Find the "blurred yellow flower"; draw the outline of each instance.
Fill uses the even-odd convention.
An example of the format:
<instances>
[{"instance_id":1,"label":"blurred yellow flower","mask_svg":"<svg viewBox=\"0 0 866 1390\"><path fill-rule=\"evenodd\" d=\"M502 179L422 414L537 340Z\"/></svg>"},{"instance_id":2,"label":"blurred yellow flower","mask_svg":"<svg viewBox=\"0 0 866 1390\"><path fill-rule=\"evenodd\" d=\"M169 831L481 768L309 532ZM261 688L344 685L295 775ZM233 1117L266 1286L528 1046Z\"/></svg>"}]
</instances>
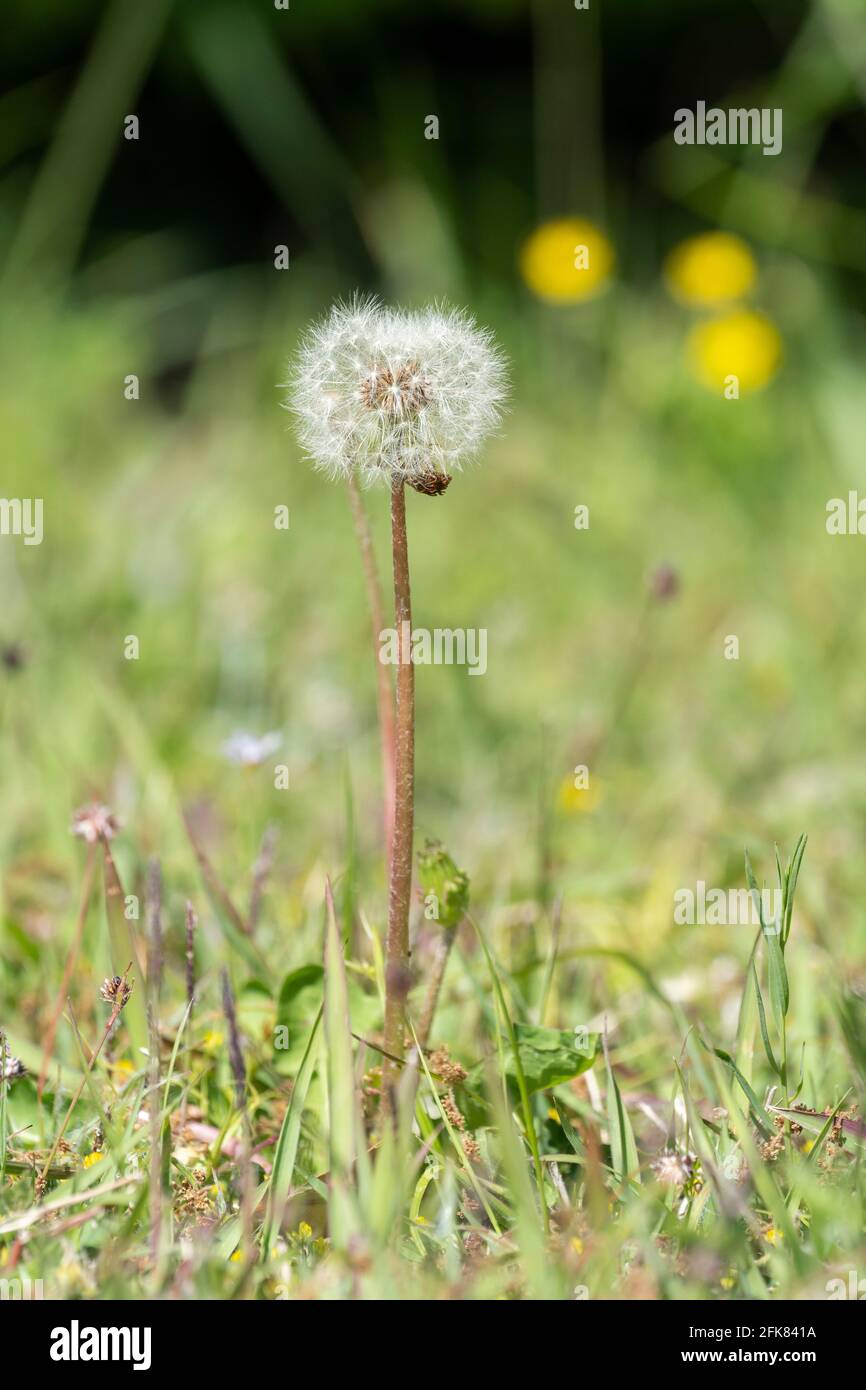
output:
<instances>
[{"instance_id":1,"label":"blurred yellow flower","mask_svg":"<svg viewBox=\"0 0 866 1390\"><path fill-rule=\"evenodd\" d=\"M587 786L576 785L577 778L567 777L560 784L557 801L559 810L567 815L592 813L602 801L602 793L597 777L588 778Z\"/></svg>"},{"instance_id":2,"label":"blurred yellow flower","mask_svg":"<svg viewBox=\"0 0 866 1390\"><path fill-rule=\"evenodd\" d=\"M742 391L762 389L775 375L780 363L782 351L781 338L774 324L762 315L748 309L739 309L729 314L702 322L693 329L689 337L688 348L691 364L699 380L712 389L736 396Z\"/></svg>"},{"instance_id":3,"label":"blurred yellow flower","mask_svg":"<svg viewBox=\"0 0 866 1390\"><path fill-rule=\"evenodd\" d=\"M757 277L757 267L750 249L740 238L724 232L711 232L694 237L680 243L670 254L666 262L665 273L669 287L676 298L689 305L713 306L741 298L751 290Z\"/></svg>"},{"instance_id":4,"label":"blurred yellow flower","mask_svg":"<svg viewBox=\"0 0 866 1390\"><path fill-rule=\"evenodd\" d=\"M770 1245L775 1245L783 1239L783 1232L773 1226L769 1226L764 1233L764 1238Z\"/></svg>"},{"instance_id":5,"label":"blurred yellow flower","mask_svg":"<svg viewBox=\"0 0 866 1390\"><path fill-rule=\"evenodd\" d=\"M104 1153L97 1149L84 1157L82 1166L86 1169L92 1167L103 1159Z\"/></svg>"},{"instance_id":6,"label":"blurred yellow flower","mask_svg":"<svg viewBox=\"0 0 866 1390\"><path fill-rule=\"evenodd\" d=\"M533 231L520 250L520 267L524 280L535 294L551 303L566 304L589 299L604 287L612 271L615 259L612 246L600 230L587 220L579 218L563 218L544 223Z\"/></svg>"}]
</instances>

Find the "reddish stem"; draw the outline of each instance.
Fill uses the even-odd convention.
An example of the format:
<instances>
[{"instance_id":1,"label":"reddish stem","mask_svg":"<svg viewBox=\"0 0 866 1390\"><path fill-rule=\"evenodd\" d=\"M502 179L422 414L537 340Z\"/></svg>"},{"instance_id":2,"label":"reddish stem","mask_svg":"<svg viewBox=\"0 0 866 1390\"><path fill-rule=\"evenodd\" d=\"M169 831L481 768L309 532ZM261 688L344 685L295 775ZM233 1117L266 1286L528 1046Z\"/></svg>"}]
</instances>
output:
<instances>
[{"instance_id":1,"label":"reddish stem","mask_svg":"<svg viewBox=\"0 0 866 1390\"><path fill-rule=\"evenodd\" d=\"M394 696L388 667L379 660L379 646L385 626L385 614L383 598L368 519L357 482L351 475L348 480L349 498L362 561L370 613L377 678L377 696L383 779L384 843L387 869L389 873L395 814L395 727Z\"/></svg>"},{"instance_id":2,"label":"reddish stem","mask_svg":"<svg viewBox=\"0 0 866 1390\"><path fill-rule=\"evenodd\" d=\"M404 1058L405 1006L410 980L409 967L409 916L411 892L414 806L414 668L411 657L411 602L404 488L401 482L392 487L391 509L395 613L400 658L397 670L396 715L395 811L389 881L389 908L386 955L386 997L383 1046L387 1055L383 1065L383 1098L386 1110L392 1110L391 1091L395 1084L398 1065L392 1058Z\"/></svg>"}]
</instances>

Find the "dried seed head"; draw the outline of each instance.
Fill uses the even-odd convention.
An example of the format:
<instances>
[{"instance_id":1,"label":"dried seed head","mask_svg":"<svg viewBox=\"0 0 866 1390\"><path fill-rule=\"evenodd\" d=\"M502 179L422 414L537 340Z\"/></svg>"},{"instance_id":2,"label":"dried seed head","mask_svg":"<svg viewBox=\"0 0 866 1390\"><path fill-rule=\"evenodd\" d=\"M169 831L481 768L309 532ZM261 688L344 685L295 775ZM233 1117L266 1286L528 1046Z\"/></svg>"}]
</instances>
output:
<instances>
[{"instance_id":1,"label":"dried seed head","mask_svg":"<svg viewBox=\"0 0 866 1390\"><path fill-rule=\"evenodd\" d=\"M505 363L490 334L478 327L468 314L437 306L415 313L386 308L375 300L357 297L349 304L335 305L328 317L309 330L292 369L287 405L295 414L300 442L316 467L336 478L356 474L362 482L412 482L444 477L478 453L483 442L498 424L506 392ZM448 482L435 485L438 494Z\"/></svg>"},{"instance_id":2,"label":"dried seed head","mask_svg":"<svg viewBox=\"0 0 866 1390\"><path fill-rule=\"evenodd\" d=\"M410 486L418 493L431 496L439 496L444 493L452 480L451 475L431 470L430 472L408 480Z\"/></svg>"},{"instance_id":3,"label":"dried seed head","mask_svg":"<svg viewBox=\"0 0 866 1390\"><path fill-rule=\"evenodd\" d=\"M129 1000L133 987L132 982L127 980L126 976L116 976L105 979L100 990L101 997L104 1001L113 1005L118 1011L123 1009Z\"/></svg>"},{"instance_id":4,"label":"dried seed head","mask_svg":"<svg viewBox=\"0 0 866 1390\"><path fill-rule=\"evenodd\" d=\"M109 841L117 834L122 824L106 805L93 802L90 806L81 807L74 813L70 829L72 834L83 839L89 844Z\"/></svg>"}]
</instances>

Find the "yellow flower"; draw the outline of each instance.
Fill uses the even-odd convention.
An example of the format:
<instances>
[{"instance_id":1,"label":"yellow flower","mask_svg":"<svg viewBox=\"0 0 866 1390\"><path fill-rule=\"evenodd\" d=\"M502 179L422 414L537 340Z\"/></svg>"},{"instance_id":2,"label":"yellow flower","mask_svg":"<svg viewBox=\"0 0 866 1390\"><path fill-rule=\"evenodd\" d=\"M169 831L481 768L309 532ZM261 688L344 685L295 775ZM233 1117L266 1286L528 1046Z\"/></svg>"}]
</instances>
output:
<instances>
[{"instance_id":1,"label":"yellow flower","mask_svg":"<svg viewBox=\"0 0 866 1390\"><path fill-rule=\"evenodd\" d=\"M230 1257L230 1262L238 1263L242 1261L243 1257L242 1251L239 1248L232 1253Z\"/></svg>"},{"instance_id":2,"label":"yellow flower","mask_svg":"<svg viewBox=\"0 0 866 1390\"><path fill-rule=\"evenodd\" d=\"M782 348L780 335L771 321L751 310L740 309L721 317L711 319L696 326L690 335L688 349L693 369L702 383L719 392L728 390L732 385L730 378L737 378L737 392L761 389L775 376L781 360Z\"/></svg>"},{"instance_id":3,"label":"yellow flower","mask_svg":"<svg viewBox=\"0 0 866 1390\"><path fill-rule=\"evenodd\" d=\"M600 230L587 220L579 218L563 218L544 223L531 234L520 251L520 267L524 280L535 294L551 303L564 304L585 300L594 296L604 287L612 271L615 259L612 246Z\"/></svg>"},{"instance_id":4,"label":"yellow flower","mask_svg":"<svg viewBox=\"0 0 866 1390\"><path fill-rule=\"evenodd\" d=\"M770 1225L764 1233L764 1238L770 1245L775 1245L783 1239L783 1232Z\"/></svg>"},{"instance_id":5,"label":"yellow flower","mask_svg":"<svg viewBox=\"0 0 866 1390\"><path fill-rule=\"evenodd\" d=\"M91 1167L102 1160L104 1156L103 1152L99 1150L95 1150L83 1158L83 1167L86 1169Z\"/></svg>"},{"instance_id":6,"label":"yellow flower","mask_svg":"<svg viewBox=\"0 0 866 1390\"><path fill-rule=\"evenodd\" d=\"M586 787L575 785L575 778L567 777L560 784L557 801L559 810L566 815L588 814L594 811L602 800L602 793L597 778L591 776Z\"/></svg>"},{"instance_id":7,"label":"yellow flower","mask_svg":"<svg viewBox=\"0 0 866 1390\"><path fill-rule=\"evenodd\" d=\"M299 1237L304 1240L308 1240L313 1236L312 1227L306 1222L302 1222L299 1224L298 1233Z\"/></svg>"},{"instance_id":8,"label":"yellow flower","mask_svg":"<svg viewBox=\"0 0 866 1390\"><path fill-rule=\"evenodd\" d=\"M725 1275L720 1280L720 1286L727 1291L731 1289L735 1286L736 1278L730 1275Z\"/></svg>"},{"instance_id":9,"label":"yellow flower","mask_svg":"<svg viewBox=\"0 0 866 1390\"><path fill-rule=\"evenodd\" d=\"M711 232L688 239L674 248L667 260L665 271L668 284L675 297L689 305L713 306L741 298L750 291L756 281L757 267L750 249L740 238L723 232Z\"/></svg>"}]
</instances>

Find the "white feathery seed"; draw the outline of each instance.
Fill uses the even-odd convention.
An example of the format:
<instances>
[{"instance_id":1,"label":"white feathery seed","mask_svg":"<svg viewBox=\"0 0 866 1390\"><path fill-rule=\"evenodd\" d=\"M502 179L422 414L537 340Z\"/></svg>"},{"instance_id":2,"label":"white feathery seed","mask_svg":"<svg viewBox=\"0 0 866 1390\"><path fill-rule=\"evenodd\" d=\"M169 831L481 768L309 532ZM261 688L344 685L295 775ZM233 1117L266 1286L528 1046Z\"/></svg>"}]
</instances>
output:
<instances>
[{"instance_id":1,"label":"white feathery seed","mask_svg":"<svg viewBox=\"0 0 866 1390\"><path fill-rule=\"evenodd\" d=\"M466 312L438 305L416 312L387 308L374 298L356 297L348 304L335 304L327 317L308 330L292 367L287 404L296 417L299 442L316 467L333 478L355 474L362 483L411 481L435 473L448 474L476 456L483 442L498 425L506 395L506 363L490 332L479 328Z\"/></svg>"}]
</instances>

